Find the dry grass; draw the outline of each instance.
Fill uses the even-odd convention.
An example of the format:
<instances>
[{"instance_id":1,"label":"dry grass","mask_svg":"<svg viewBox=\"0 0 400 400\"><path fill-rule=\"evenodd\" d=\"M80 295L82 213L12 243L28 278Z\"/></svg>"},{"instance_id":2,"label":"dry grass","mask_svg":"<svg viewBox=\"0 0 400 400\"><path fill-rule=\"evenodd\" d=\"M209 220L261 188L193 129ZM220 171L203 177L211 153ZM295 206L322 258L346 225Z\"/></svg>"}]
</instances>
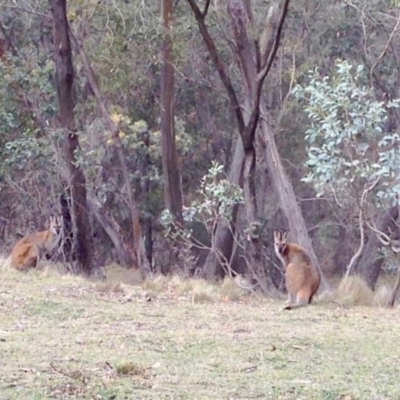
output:
<instances>
[{"instance_id":1,"label":"dry grass","mask_svg":"<svg viewBox=\"0 0 400 400\"><path fill-rule=\"evenodd\" d=\"M368 286L363 279L357 276L351 276L342 279L337 287L335 296L338 301L345 305L350 306L360 305L367 306L371 305L373 300L374 294L372 290Z\"/></svg>"},{"instance_id":2,"label":"dry grass","mask_svg":"<svg viewBox=\"0 0 400 400\"><path fill-rule=\"evenodd\" d=\"M393 283L388 283L387 279L383 279L379 282L375 291L372 291L361 277L357 276L350 276L339 281L338 285L335 291L328 297L328 301L335 301L346 306L363 306L384 307L388 307L393 289Z\"/></svg>"},{"instance_id":3,"label":"dry grass","mask_svg":"<svg viewBox=\"0 0 400 400\"><path fill-rule=\"evenodd\" d=\"M122 283L92 282L46 269L46 272L32 271L26 274L3 268L0 272L1 283L0 292L0 399L251 399L255 398L277 400L400 399L398 343L400 339L398 325L400 308L351 307L317 299L315 305L292 311L282 311L283 302L255 298L226 282L221 285L208 285L200 280L185 281L177 277L170 279L161 278L133 286ZM348 297L351 292L347 281L341 288Z\"/></svg>"},{"instance_id":4,"label":"dry grass","mask_svg":"<svg viewBox=\"0 0 400 400\"><path fill-rule=\"evenodd\" d=\"M243 297L249 296L250 292L242 289L231 279L227 278L220 284L214 284L202 279L192 278L190 279L184 278L178 275L171 277L159 276L151 280L147 280L142 283L142 287L153 295L162 294L178 298L186 297L190 298L193 302L220 302L221 300L228 301L236 301Z\"/></svg>"},{"instance_id":5,"label":"dry grass","mask_svg":"<svg viewBox=\"0 0 400 400\"><path fill-rule=\"evenodd\" d=\"M374 295L372 301L372 306L377 307L388 307L392 297L393 288L393 284L391 285L385 283L379 285L374 292Z\"/></svg>"}]
</instances>

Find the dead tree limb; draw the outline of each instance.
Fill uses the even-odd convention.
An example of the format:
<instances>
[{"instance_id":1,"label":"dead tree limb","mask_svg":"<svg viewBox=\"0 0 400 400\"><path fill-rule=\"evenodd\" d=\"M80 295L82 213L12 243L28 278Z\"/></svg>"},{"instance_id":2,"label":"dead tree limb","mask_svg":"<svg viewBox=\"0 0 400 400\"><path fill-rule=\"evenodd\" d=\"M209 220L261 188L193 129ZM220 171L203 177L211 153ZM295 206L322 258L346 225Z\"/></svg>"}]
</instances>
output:
<instances>
[{"instance_id":1,"label":"dead tree limb","mask_svg":"<svg viewBox=\"0 0 400 400\"><path fill-rule=\"evenodd\" d=\"M348 277L352 269L361 255L365 244L365 236L363 224L364 224L363 210L368 194L375 188L381 178L379 176L376 180L369 185L365 185L364 189L362 193L360 202L359 211L359 220L360 240L360 244L358 249L351 259L346 269L345 277Z\"/></svg>"}]
</instances>

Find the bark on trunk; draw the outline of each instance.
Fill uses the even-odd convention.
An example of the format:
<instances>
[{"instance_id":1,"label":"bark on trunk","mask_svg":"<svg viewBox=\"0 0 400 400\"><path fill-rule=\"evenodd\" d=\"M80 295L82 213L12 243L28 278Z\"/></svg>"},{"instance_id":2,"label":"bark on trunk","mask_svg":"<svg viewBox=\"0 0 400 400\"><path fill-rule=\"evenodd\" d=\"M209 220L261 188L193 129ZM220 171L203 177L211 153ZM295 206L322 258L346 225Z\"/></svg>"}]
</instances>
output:
<instances>
[{"instance_id":1,"label":"bark on trunk","mask_svg":"<svg viewBox=\"0 0 400 400\"><path fill-rule=\"evenodd\" d=\"M207 279L222 278L224 275L224 271L221 265L221 261L217 254L222 254L222 258L230 262L231 262L234 256L233 251L234 238L233 236L235 229L239 206L235 205L232 211L232 219L230 225L225 218L221 218L218 220L216 230L211 239L212 241L211 246L212 250L209 252L203 267L202 276ZM244 152L242 138L239 136L236 142L235 151L230 168L228 179L230 183L243 187Z\"/></svg>"},{"instance_id":2,"label":"bark on trunk","mask_svg":"<svg viewBox=\"0 0 400 400\"><path fill-rule=\"evenodd\" d=\"M297 202L293 187L284 169L275 141L273 132L266 120L267 114L263 104L261 110L262 116L260 124L261 130L265 144L264 151L274 190L278 196L280 205L288 220L290 233L299 245L305 248L310 257L313 264L317 267L321 274L322 278L322 287L327 289L328 285L322 274L320 266L312 245L300 207Z\"/></svg>"},{"instance_id":3,"label":"bark on trunk","mask_svg":"<svg viewBox=\"0 0 400 400\"><path fill-rule=\"evenodd\" d=\"M370 232L368 240L363 252L362 256L356 266L355 270L366 282L370 288L374 289L380 274L383 261L383 257L378 257L378 250L381 245L378 238L374 232ZM399 216L398 206L394 206L388 211L382 211L378 216L376 223L376 229L389 235L389 230L393 231L396 227L396 222Z\"/></svg>"},{"instance_id":4,"label":"bark on trunk","mask_svg":"<svg viewBox=\"0 0 400 400\"><path fill-rule=\"evenodd\" d=\"M64 262L73 262L73 252L72 254L73 246L73 227L71 213L71 203L66 195L62 194L60 197L60 202L61 210L63 221L62 249L62 256Z\"/></svg>"},{"instance_id":5,"label":"bark on trunk","mask_svg":"<svg viewBox=\"0 0 400 400\"><path fill-rule=\"evenodd\" d=\"M334 267L332 273L341 276L346 272L346 268L348 265L354 252L353 248L351 246L351 236L349 230L344 227L345 226L339 225L339 234L338 247L333 257L333 265Z\"/></svg>"},{"instance_id":6,"label":"bark on trunk","mask_svg":"<svg viewBox=\"0 0 400 400\"><path fill-rule=\"evenodd\" d=\"M116 220L100 202L95 196L89 196L88 200L95 217L110 239L116 249L120 264L126 266L132 266L133 260L135 260L134 250L130 244L128 238Z\"/></svg>"},{"instance_id":7,"label":"bark on trunk","mask_svg":"<svg viewBox=\"0 0 400 400\"><path fill-rule=\"evenodd\" d=\"M56 84L59 103L59 118L61 127L64 129L65 133L64 141L61 148L68 171L69 179L68 186L71 196L71 205L73 229L73 252L77 264L75 269L88 275L92 272L92 263L93 245L87 204L86 185L85 177L82 169L76 163L75 151L79 148L79 142L74 117L73 85L74 75L68 23L66 15L66 0L49 0L53 17L54 57L56 72Z\"/></svg>"},{"instance_id":8,"label":"bark on trunk","mask_svg":"<svg viewBox=\"0 0 400 400\"><path fill-rule=\"evenodd\" d=\"M161 121L162 143L162 154L164 193L164 198L165 206L175 216L177 223L182 223L182 194L175 139L174 122L174 77L173 54L171 32L170 34L173 9L173 0L162 0L162 14L164 29L164 40L162 48L163 63L161 75Z\"/></svg>"},{"instance_id":9,"label":"bark on trunk","mask_svg":"<svg viewBox=\"0 0 400 400\"><path fill-rule=\"evenodd\" d=\"M143 225L143 234L145 242L146 255L150 265L151 269L153 265L153 218L152 213L150 207L146 208L146 214L143 220L142 227ZM147 152L145 156L143 168L143 172L145 176L144 181L144 202L146 205L151 204L150 198L151 194L151 190L150 171L151 166L150 151L150 136L148 131L143 133L143 142L147 149Z\"/></svg>"}]
</instances>

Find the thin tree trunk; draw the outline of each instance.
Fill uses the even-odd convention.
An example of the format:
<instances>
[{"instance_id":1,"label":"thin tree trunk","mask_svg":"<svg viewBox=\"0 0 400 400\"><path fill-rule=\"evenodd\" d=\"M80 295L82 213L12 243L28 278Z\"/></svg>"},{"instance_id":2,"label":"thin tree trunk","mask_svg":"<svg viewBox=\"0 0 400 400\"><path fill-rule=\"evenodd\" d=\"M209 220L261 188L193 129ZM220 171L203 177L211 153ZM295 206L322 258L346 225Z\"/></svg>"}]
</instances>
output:
<instances>
[{"instance_id":1,"label":"thin tree trunk","mask_svg":"<svg viewBox=\"0 0 400 400\"><path fill-rule=\"evenodd\" d=\"M374 289L380 274L383 261L383 257L378 256L380 244L379 240L374 232L370 232L369 237L361 257L356 265L355 270L366 282L370 288ZM396 226L396 222L399 216L399 211L397 206L393 206L390 210L386 211L386 210L379 213L376 223L377 230L387 234L389 234L389 230L394 230Z\"/></svg>"},{"instance_id":2,"label":"thin tree trunk","mask_svg":"<svg viewBox=\"0 0 400 400\"><path fill-rule=\"evenodd\" d=\"M87 204L86 185L85 177L82 169L77 165L75 153L79 146L79 142L74 117L73 85L74 75L68 23L66 15L66 0L49 0L53 17L54 57L56 72L56 84L59 103L59 118L60 126L65 130L65 135L62 146L62 153L68 170L69 186L71 197L73 232L73 252L77 265L78 270L88 275L92 272L92 265L93 245Z\"/></svg>"},{"instance_id":3,"label":"thin tree trunk","mask_svg":"<svg viewBox=\"0 0 400 400\"><path fill-rule=\"evenodd\" d=\"M338 247L333 257L333 266L334 268L332 272L336 275L341 276L346 272L346 268L348 265L349 261L354 253L353 249L351 245L351 238L350 231L340 224L339 228L339 232Z\"/></svg>"},{"instance_id":4,"label":"thin tree trunk","mask_svg":"<svg viewBox=\"0 0 400 400\"><path fill-rule=\"evenodd\" d=\"M221 265L221 261L217 254L222 254L222 257L226 260L231 261L234 255L232 254L234 241L233 235L235 231L236 224L239 206L235 205L232 210L231 223L229 224L225 218L219 218L215 232L211 239L212 241L211 247L212 249L208 254L205 263L203 267L202 276L208 279L220 278L224 276L224 271ZM235 150L228 177L228 181L233 184L243 187L244 152L243 143L241 137L239 136L236 142Z\"/></svg>"},{"instance_id":5,"label":"thin tree trunk","mask_svg":"<svg viewBox=\"0 0 400 400\"><path fill-rule=\"evenodd\" d=\"M173 0L162 0L162 14L164 30L164 39L162 47L162 51L163 63L161 75L161 121L162 143L162 154L164 193L164 197L165 207L175 216L177 223L182 223L182 194L175 139L174 118L174 77L173 54L171 32L171 23L173 11Z\"/></svg>"},{"instance_id":6,"label":"thin tree trunk","mask_svg":"<svg viewBox=\"0 0 400 400\"><path fill-rule=\"evenodd\" d=\"M146 205L151 204L151 191L150 170L151 166L150 151L150 138L149 131L143 132L143 142L146 147L147 151L144 160L143 171L144 177L144 202ZM153 264L153 231L152 222L153 218L152 216L150 207L145 209L146 215L143 219L143 234L145 242L146 255L151 267Z\"/></svg>"}]
</instances>

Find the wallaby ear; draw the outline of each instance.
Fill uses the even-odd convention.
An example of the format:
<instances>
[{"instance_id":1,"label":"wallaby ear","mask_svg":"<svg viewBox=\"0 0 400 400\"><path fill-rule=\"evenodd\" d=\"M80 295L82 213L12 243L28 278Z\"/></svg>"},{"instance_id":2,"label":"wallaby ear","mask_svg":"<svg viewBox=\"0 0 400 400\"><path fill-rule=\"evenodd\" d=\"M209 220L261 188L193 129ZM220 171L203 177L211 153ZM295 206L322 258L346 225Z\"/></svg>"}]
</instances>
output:
<instances>
[{"instance_id":1,"label":"wallaby ear","mask_svg":"<svg viewBox=\"0 0 400 400\"><path fill-rule=\"evenodd\" d=\"M288 234L290 232L287 231L285 232L284 232L282 236L282 240L285 241L287 240Z\"/></svg>"},{"instance_id":2,"label":"wallaby ear","mask_svg":"<svg viewBox=\"0 0 400 400\"><path fill-rule=\"evenodd\" d=\"M274 240L278 241L281 240L281 233L278 231L274 231Z\"/></svg>"},{"instance_id":3,"label":"wallaby ear","mask_svg":"<svg viewBox=\"0 0 400 400\"><path fill-rule=\"evenodd\" d=\"M50 215L50 216L47 222L47 226L50 227L54 222L54 216Z\"/></svg>"}]
</instances>

